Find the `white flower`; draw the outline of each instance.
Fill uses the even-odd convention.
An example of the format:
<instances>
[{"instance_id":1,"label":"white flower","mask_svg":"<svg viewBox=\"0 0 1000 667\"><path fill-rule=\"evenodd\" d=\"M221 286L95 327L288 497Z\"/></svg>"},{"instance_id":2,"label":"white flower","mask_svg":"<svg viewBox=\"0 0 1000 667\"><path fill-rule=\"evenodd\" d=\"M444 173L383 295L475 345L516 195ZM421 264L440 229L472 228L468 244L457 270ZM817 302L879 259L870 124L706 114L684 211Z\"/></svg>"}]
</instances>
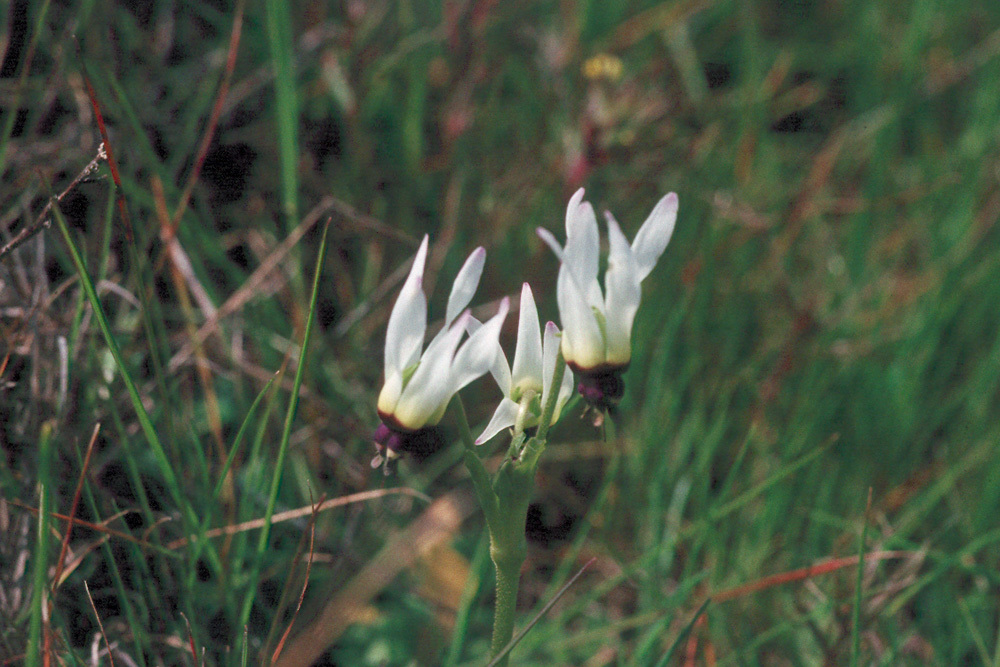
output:
<instances>
[{"instance_id":1,"label":"white flower","mask_svg":"<svg viewBox=\"0 0 1000 667\"><path fill-rule=\"evenodd\" d=\"M487 427L476 440L475 444L483 444L505 428L516 425L520 416L522 428L536 426L552 389L557 359L559 330L554 323L548 322L545 328L544 343L539 330L539 320L532 292L528 284L524 282L521 297L517 339L512 370L501 350L491 371L504 396ZM572 391L572 374L566 371L560 385L552 418L553 423L557 420ZM480 325L474 320L470 320L469 327L470 332L476 331Z\"/></svg>"},{"instance_id":2,"label":"white flower","mask_svg":"<svg viewBox=\"0 0 1000 667\"><path fill-rule=\"evenodd\" d=\"M482 273L486 253L482 247L476 249L466 261L455 280L449 297L444 325L421 355L427 322L427 301L422 289L422 280L429 239L425 236L418 251L407 279L393 308L387 326L385 353L385 382L378 399L378 412L385 426L395 434L408 434L439 423L453 394L490 369L500 351L498 336L509 306L508 300L504 299L497 314L459 346L471 314L465 310L477 287ZM393 450L392 443L382 443Z\"/></svg>"},{"instance_id":3,"label":"white flower","mask_svg":"<svg viewBox=\"0 0 1000 667\"><path fill-rule=\"evenodd\" d=\"M599 236L596 218L592 206L583 200L584 190L580 189L571 197L566 214L566 244L563 249L548 230L538 228L538 234L561 260L557 283L557 297L563 328L562 351L568 365L584 375L598 376L616 373L620 383L620 372L631 360L631 330L641 297L640 283L651 271L670 240L676 221L678 201L675 193L667 194L658 202L630 245L612 215L606 212L609 242L609 255L603 290L598 280Z\"/></svg>"}]
</instances>

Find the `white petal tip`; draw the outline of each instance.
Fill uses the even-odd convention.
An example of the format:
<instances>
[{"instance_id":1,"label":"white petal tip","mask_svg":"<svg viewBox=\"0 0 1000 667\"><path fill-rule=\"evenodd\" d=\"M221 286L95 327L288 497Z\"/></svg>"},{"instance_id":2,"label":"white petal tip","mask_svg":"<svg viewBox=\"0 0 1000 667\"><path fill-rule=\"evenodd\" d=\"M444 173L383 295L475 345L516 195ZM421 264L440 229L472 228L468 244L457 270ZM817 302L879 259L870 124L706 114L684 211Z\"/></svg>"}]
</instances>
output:
<instances>
[{"instance_id":1,"label":"white petal tip","mask_svg":"<svg viewBox=\"0 0 1000 667\"><path fill-rule=\"evenodd\" d=\"M481 257L485 258L486 254L486 250L483 246L479 246L473 251L472 256L475 256L477 259Z\"/></svg>"},{"instance_id":2,"label":"white petal tip","mask_svg":"<svg viewBox=\"0 0 1000 667\"><path fill-rule=\"evenodd\" d=\"M546 332L549 332L553 334L558 334L559 332L558 326L552 321L548 321L546 324Z\"/></svg>"}]
</instances>

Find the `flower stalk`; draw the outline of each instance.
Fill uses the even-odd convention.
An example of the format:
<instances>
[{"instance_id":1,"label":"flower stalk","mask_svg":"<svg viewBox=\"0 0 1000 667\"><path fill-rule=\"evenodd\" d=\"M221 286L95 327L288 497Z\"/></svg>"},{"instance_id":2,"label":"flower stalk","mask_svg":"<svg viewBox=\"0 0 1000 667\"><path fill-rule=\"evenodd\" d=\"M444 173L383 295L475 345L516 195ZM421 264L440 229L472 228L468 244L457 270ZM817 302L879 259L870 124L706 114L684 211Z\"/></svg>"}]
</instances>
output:
<instances>
[{"instance_id":1,"label":"flower stalk","mask_svg":"<svg viewBox=\"0 0 1000 667\"><path fill-rule=\"evenodd\" d=\"M534 491L535 476L559 398L558 392L550 391L546 397L536 434L525 442L524 429L516 426L510 454L502 464L492 482L477 452L461 399L457 399L453 402L462 440L466 449L463 459L484 512L490 537L490 555L495 567L496 590L494 624L491 642L491 656L497 656L511 640L513 634L520 574L527 557L527 544L525 532L527 511ZM551 386L559 387L567 368L560 351L557 356ZM505 657L497 664L502 667L508 663Z\"/></svg>"}]
</instances>

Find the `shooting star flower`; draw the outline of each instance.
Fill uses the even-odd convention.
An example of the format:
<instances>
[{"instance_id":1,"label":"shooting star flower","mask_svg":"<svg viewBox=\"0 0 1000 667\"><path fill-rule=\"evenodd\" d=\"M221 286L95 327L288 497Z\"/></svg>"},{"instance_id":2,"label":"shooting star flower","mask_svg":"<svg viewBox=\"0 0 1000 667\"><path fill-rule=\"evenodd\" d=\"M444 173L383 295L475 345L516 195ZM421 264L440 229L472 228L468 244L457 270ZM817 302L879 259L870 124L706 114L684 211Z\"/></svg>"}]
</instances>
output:
<instances>
[{"instance_id":1,"label":"shooting star flower","mask_svg":"<svg viewBox=\"0 0 1000 667\"><path fill-rule=\"evenodd\" d=\"M385 350L385 382L379 395L377 407L381 422L374 435L377 452L373 467L427 441L433 435L427 432L439 423L453 395L472 381L483 375L494 365L497 355L501 354L498 339L501 326L509 308L509 301L504 298L496 315L460 344L471 316L465 309L476 290L482 273L486 252L481 246L470 255L456 277L448 301L444 325L421 355L427 324L427 300L421 288L429 238L425 235L388 321Z\"/></svg>"},{"instance_id":2,"label":"shooting star flower","mask_svg":"<svg viewBox=\"0 0 1000 667\"><path fill-rule=\"evenodd\" d=\"M676 222L678 199L675 193L666 194L656 205L630 245L613 216L606 212L610 251L603 289L598 281L599 247L599 231L593 207L583 200L584 190L580 189L571 197L566 214L566 244L563 248L549 231L539 227L538 234L561 261L557 282L557 298L563 327L562 350L567 365L580 375L578 391L591 405L606 408L616 405L625 391L621 375L631 361L631 330L641 297L640 284L650 273L669 242Z\"/></svg>"},{"instance_id":3,"label":"shooting star flower","mask_svg":"<svg viewBox=\"0 0 1000 667\"><path fill-rule=\"evenodd\" d=\"M539 329L539 319L532 292L528 284L524 283L522 289L516 346L512 369L508 364L506 356L501 352L490 371L504 395L491 420L483 432L476 440L475 444L483 444L505 428L517 425L521 430L537 426L551 391L556 367L559 342L559 331L554 323L548 322L545 328L544 341ZM554 424L572 392L572 374L566 371L560 385L552 418ZM476 331L480 325L470 319L470 331Z\"/></svg>"}]
</instances>

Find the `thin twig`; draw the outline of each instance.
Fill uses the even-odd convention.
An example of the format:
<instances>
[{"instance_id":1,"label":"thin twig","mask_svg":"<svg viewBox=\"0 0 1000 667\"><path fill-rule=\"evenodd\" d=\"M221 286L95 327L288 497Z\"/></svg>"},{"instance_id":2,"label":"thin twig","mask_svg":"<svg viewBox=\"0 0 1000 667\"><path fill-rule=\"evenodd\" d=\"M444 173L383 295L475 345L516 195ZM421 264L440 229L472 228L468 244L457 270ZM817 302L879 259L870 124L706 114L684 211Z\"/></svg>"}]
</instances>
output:
<instances>
[{"instance_id":1,"label":"thin twig","mask_svg":"<svg viewBox=\"0 0 1000 667\"><path fill-rule=\"evenodd\" d=\"M0 250L0 259L22 245L41 231L51 225L50 213L54 202L59 202L97 169L102 161L107 159L104 142L99 147L96 155L61 193L49 199L42 210L31 224L20 231L6 244Z\"/></svg>"}]
</instances>

